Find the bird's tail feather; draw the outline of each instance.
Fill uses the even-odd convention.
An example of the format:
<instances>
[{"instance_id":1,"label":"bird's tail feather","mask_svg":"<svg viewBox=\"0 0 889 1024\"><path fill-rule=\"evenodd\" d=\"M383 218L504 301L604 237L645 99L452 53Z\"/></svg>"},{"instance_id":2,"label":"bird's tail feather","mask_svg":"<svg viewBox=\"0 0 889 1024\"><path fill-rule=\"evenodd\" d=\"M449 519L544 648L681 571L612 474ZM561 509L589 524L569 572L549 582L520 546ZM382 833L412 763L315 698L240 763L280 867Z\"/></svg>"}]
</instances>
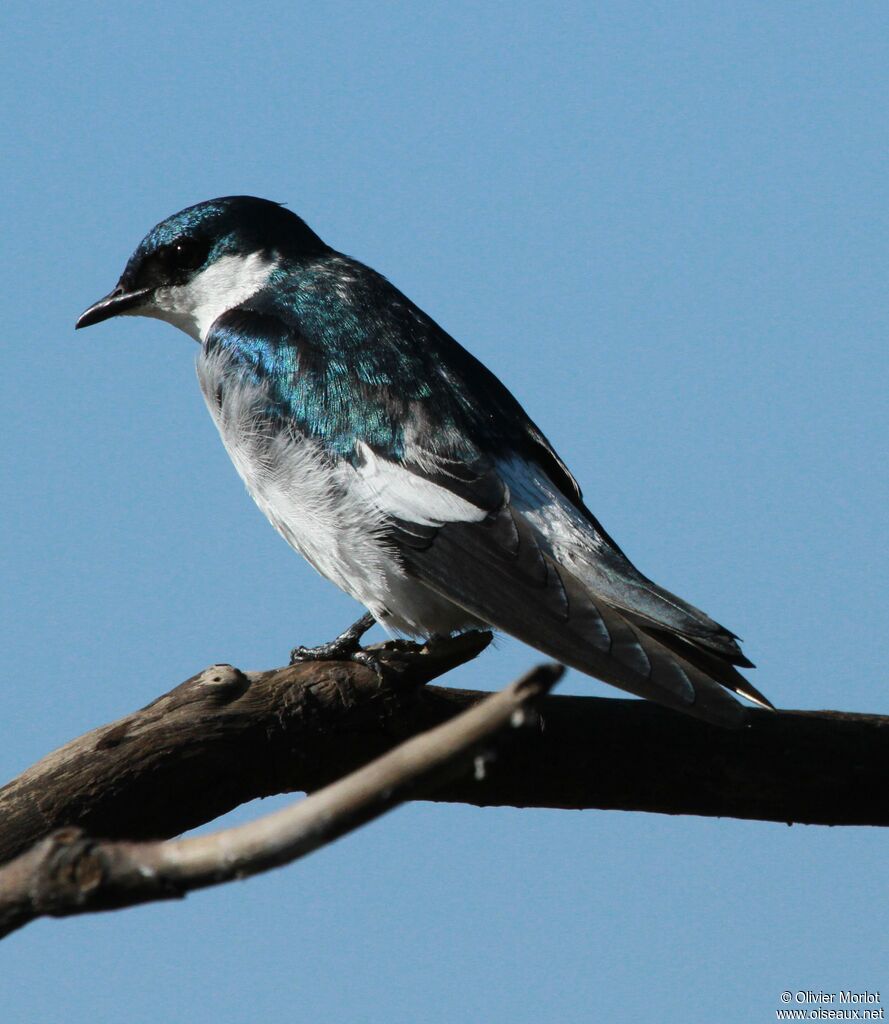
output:
<instances>
[{"instance_id":1,"label":"bird's tail feather","mask_svg":"<svg viewBox=\"0 0 889 1024\"><path fill-rule=\"evenodd\" d=\"M672 651L727 688L764 708L774 710L774 705L744 676L736 668L727 658L691 638L676 633L625 612L623 613L644 632ZM743 664L754 667L745 657Z\"/></svg>"}]
</instances>

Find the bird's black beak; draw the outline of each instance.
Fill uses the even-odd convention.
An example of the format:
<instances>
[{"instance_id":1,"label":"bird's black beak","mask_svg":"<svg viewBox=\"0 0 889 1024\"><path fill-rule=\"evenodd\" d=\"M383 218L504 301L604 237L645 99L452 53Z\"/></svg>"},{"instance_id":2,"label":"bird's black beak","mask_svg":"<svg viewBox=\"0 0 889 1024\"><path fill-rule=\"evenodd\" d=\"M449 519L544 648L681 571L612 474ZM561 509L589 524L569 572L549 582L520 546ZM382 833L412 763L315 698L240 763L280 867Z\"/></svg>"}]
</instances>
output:
<instances>
[{"instance_id":1,"label":"bird's black beak","mask_svg":"<svg viewBox=\"0 0 889 1024\"><path fill-rule=\"evenodd\" d=\"M75 324L75 329L87 327L127 312L142 304L150 294L152 289L144 288L129 291L119 282L114 290L93 304L82 313Z\"/></svg>"}]
</instances>

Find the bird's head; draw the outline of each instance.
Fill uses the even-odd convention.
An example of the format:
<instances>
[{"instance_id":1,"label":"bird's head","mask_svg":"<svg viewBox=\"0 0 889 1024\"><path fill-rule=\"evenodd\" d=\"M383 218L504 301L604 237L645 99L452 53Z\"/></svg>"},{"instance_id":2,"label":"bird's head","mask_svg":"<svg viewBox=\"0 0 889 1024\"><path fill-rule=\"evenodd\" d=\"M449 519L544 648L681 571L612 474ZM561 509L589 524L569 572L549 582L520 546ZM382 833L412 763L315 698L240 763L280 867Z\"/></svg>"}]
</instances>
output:
<instances>
[{"instance_id":1,"label":"bird's head","mask_svg":"<svg viewBox=\"0 0 889 1024\"><path fill-rule=\"evenodd\" d=\"M301 259L327 250L326 244L296 215L275 202L248 196L235 196L210 200L185 209L156 225L135 249L114 289L83 312L77 321L76 328L87 327L118 315L140 315L165 319L200 341L218 315L242 302L264 286L281 261Z\"/></svg>"}]
</instances>

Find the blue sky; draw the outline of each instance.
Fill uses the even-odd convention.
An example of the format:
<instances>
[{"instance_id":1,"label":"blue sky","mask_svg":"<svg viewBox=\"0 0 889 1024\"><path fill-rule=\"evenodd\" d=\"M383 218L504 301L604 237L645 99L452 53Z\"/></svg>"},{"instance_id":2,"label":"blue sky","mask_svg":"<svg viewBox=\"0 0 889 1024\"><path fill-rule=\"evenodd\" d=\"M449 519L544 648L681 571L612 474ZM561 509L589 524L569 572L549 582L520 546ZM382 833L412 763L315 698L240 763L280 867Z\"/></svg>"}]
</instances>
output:
<instances>
[{"instance_id":1,"label":"blue sky","mask_svg":"<svg viewBox=\"0 0 889 1024\"><path fill-rule=\"evenodd\" d=\"M216 436L194 382L192 342L162 323L124 319L74 335L76 314L111 287L134 246L154 223L185 205L217 195L247 192L290 203L330 243L381 270L502 376L578 475L591 507L642 570L743 635L758 685L779 706L889 712L887 557L887 184L889 21L884 4L389 4L32 4L11 0L1 11L6 142L0 172L4 247L3 330L3 645L7 670L0 696L0 770L8 778L73 735L135 709L212 661L256 668L282 664L291 645L330 639L360 610L291 553L249 501ZM376 1022L655 1020L736 1024L774 1020L781 990L886 989L886 837L882 832L603 812L489 810L416 804L400 810L293 867L172 904L28 927L0 949L0 1005L13 1021ZM463 686L502 685L539 659L530 649L505 641L452 679ZM607 692L571 672L562 692ZM270 800L235 814L239 821L278 804Z\"/></svg>"}]
</instances>

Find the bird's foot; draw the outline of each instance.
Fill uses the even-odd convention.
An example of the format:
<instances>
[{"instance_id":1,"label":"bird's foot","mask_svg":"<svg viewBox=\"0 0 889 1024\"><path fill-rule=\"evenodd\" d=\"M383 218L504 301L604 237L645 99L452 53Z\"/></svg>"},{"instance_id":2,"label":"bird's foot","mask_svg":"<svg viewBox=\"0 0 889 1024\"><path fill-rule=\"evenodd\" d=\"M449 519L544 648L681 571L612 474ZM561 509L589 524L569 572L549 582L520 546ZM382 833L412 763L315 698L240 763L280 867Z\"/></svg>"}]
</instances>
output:
<instances>
[{"instance_id":1,"label":"bird's foot","mask_svg":"<svg viewBox=\"0 0 889 1024\"><path fill-rule=\"evenodd\" d=\"M360 641L363 636L375 623L373 615L367 613L332 641L310 648L303 646L295 647L290 654L290 663L294 664L312 661L352 661L366 666L372 669L381 680L383 675L381 663L374 654L361 648Z\"/></svg>"}]
</instances>

